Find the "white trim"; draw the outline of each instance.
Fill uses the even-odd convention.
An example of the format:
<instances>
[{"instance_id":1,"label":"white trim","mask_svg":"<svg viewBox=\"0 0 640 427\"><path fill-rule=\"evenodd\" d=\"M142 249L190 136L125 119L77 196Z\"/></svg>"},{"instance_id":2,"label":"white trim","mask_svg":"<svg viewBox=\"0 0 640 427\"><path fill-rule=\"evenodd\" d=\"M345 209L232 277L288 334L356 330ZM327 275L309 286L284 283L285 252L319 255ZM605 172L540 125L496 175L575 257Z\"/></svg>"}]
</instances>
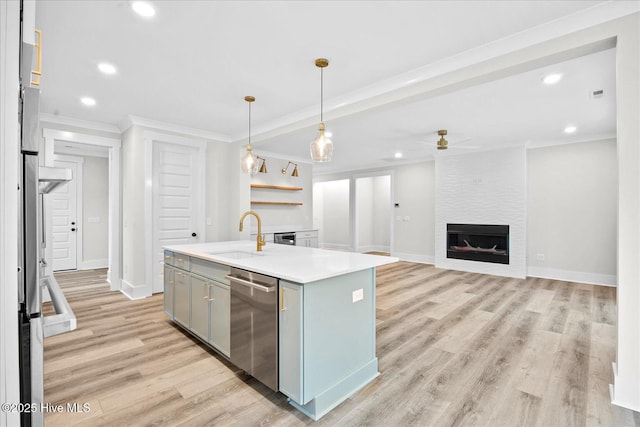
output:
<instances>
[{"instance_id":1,"label":"white trim","mask_svg":"<svg viewBox=\"0 0 640 427\"><path fill-rule=\"evenodd\" d=\"M359 253L374 252L390 252L390 250L389 245L367 245L369 246L365 246L359 247L358 251Z\"/></svg>"},{"instance_id":2,"label":"white trim","mask_svg":"<svg viewBox=\"0 0 640 427\"><path fill-rule=\"evenodd\" d=\"M401 261L405 261L426 264L435 265L435 256L433 255L416 254L412 253L396 252L391 253L392 256L400 258Z\"/></svg>"},{"instance_id":3,"label":"white trim","mask_svg":"<svg viewBox=\"0 0 640 427\"><path fill-rule=\"evenodd\" d=\"M0 326L0 398L0 402L16 403L20 401L19 388L19 351L20 345L18 335L18 256L17 252L18 242L18 216L19 196L16 190L18 186L19 124L19 59L20 37L20 4L16 1L0 1L0 207ZM20 414L16 411L0 411L0 426L20 425Z\"/></svg>"},{"instance_id":4,"label":"white trim","mask_svg":"<svg viewBox=\"0 0 640 427\"><path fill-rule=\"evenodd\" d=\"M121 122L119 128L119 132L125 133L130 127L135 126L186 135L193 137L216 141L229 143L232 142L231 138L227 135L215 132L173 124L135 116L127 115Z\"/></svg>"},{"instance_id":5,"label":"white trim","mask_svg":"<svg viewBox=\"0 0 640 427\"><path fill-rule=\"evenodd\" d=\"M108 220L109 240L109 268L107 280L110 284L110 290L119 290L121 286L122 274L122 251L121 238L122 234L121 209L121 147L122 143L120 139L102 137L76 132L63 131L54 129L44 128L43 133L45 140L45 165L49 166L53 165L54 140L63 140L106 147L109 149L109 216Z\"/></svg>"},{"instance_id":6,"label":"white trim","mask_svg":"<svg viewBox=\"0 0 640 427\"><path fill-rule=\"evenodd\" d=\"M135 286L126 280L122 279L120 292L124 295L131 300L142 299L152 295L147 293L147 286Z\"/></svg>"},{"instance_id":7,"label":"white trim","mask_svg":"<svg viewBox=\"0 0 640 427\"><path fill-rule=\"evenodd\" d=\"M119 135L121 133L119 128L115 125L97 122L89 121L73 118L53 115L44 113L39 113L39 120L43 122L83 128L89 130L109 132Z\"/></svg>"},{"instance_id":8,"label":"white trim","mask_svg":"<svg viewBox=\"0 0 640 427\"><path fill-rule=\"evenodd\" d=\"M87 260L81 261L78 265L78 270L88 270L97 269L108 268L108 259L104 258L106 259Z\"/></svg>"},{"instance_id":9,"label":"white trim","mask_svg":"<svg viewBox=\"0 0 640 427\"><path fill-rule=\"evenodd\" d=\"M564 281L597 285L615 287L617 286L617 275L586 272L574 271L569 270L534 266L528 266L527 271L527 277L531 277L551 279Z\"/></svg>"}]
</instances>

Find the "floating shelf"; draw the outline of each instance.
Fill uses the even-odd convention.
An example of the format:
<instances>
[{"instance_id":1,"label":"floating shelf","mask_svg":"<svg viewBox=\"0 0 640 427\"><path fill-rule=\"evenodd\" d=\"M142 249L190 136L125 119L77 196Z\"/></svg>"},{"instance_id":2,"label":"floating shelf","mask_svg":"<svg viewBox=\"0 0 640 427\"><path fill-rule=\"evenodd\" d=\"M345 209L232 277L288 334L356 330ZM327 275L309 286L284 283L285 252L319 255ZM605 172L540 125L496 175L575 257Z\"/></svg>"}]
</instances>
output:
<instances>
[{"instance_id":1,"label":"floating shelf","mask_svg":"<svg viewBox=\"0 0 640 427\"><path fill-rule=\"evenodd\" d=\"M251 201L251 204L264 205L281 205L296 206L300 206L304 204L300 202L285 202L265 201Z\"/></svg>"},{"instance_id":2,"label":"floating shelf","mask_svg":"<svg viewBox=\"0 0 640 427\"><path fill-rule=\"evenodd\" d=\"M277 185L254 184L251 184L251 188L268 189L272 189L288 191L300 191L304 189L300 187L275 186Z\"/></svg>"}]
</instances>

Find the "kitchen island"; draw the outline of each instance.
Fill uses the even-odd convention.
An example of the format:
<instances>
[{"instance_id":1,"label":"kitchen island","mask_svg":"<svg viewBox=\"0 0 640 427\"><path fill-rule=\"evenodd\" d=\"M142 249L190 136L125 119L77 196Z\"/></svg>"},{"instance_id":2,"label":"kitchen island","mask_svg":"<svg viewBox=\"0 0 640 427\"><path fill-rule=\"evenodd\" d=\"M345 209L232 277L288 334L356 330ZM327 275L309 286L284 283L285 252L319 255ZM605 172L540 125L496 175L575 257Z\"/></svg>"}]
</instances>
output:
<instances>
[{"instance_id":1,"label":"kitchen island","mask_svg":"<svg viewBox=\"0 0 640 427\"><path fill-rule=\"evenodd\" d=\"M283 245L270 244L256 252L256 242L234 241L165 247L165 310L172 320L234 362L232 339L240 334L230 325L238 306L231 302L229 286L235 279L232 271L252 272L278 279L277 294L273 307L275 319L277 356L274 369L277 374L277 383L272 388L286 395L292 405L313 419L317 420L358 390L378 376L375 339L375 267L395 262L397 258ZM253 376L268 385L258 374Z\"/></svg>"}]
</instances>

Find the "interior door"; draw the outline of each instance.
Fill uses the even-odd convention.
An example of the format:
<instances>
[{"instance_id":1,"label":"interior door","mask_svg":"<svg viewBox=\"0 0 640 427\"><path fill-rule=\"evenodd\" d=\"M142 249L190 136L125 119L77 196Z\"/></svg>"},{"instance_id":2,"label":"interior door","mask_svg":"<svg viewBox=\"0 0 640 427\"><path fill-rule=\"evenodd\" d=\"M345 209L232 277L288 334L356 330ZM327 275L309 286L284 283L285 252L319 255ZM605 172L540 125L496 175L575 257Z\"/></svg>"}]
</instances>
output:
<instances>
[{"instance_id":1,"label":"interior door","mask_svg":"<svg viewBox=\"0 0 640 427\"><path fill-rule=\"evenodd\" d=\"M202 164L198 148L188 146L154 141L153 146L153 237L153 293L162 292L164 288L164 255L162 246L192 243L198 243L204 241L198 226L201 214L203 201L198 197L201 184L198 179Z\"/></svg>"},{"instance_id":2,"label":"interior door","mask_svg":"<svg viewBox=\"0 0 640 427\"><path fill-rule=\"evenodd\" d=\"M77 242L78 228L77 201L77 189L78 163L58 160L53 163L55 167L67 168L72 170L72 180L52 191L49 195L52 211L52 263L54 271L67 270L73 270L77 268Z\"/></svg>"}]
</instances>

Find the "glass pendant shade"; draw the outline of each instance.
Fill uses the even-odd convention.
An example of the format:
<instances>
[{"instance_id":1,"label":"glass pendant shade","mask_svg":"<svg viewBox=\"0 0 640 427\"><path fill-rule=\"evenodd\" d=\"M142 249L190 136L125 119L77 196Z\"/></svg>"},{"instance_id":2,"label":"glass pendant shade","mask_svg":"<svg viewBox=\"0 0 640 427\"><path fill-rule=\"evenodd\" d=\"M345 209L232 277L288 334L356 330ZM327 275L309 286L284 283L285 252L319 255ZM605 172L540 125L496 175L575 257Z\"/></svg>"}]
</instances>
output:
<instances>
[{"instance_id":1,"label":"glass pendant shade","mask_svg":"<svg viewBox=\"0 0 640 427\"><path fill-rule=\"evenodd\" d=\"M333 144L331 140L324 135L325 129L324 123L321 122L318 129L318 134L315 140L311 142L310 149L312 159L316 162L327 162L331 161L332 154L333 150Z\"/></svg>"},{"instance_id":2,"label":"glass pendant shade","mask_svg":"<svg viewBox=\"0 0 640 427\"><path fill-rule=\"evenodd\" d=\"M257 157L253 155L251 146L250 145L247 147L247 151L241 162L241 167L243 172L246 173L255 174L258 170L258 162Z\"/></svg>"}]
</instances>

